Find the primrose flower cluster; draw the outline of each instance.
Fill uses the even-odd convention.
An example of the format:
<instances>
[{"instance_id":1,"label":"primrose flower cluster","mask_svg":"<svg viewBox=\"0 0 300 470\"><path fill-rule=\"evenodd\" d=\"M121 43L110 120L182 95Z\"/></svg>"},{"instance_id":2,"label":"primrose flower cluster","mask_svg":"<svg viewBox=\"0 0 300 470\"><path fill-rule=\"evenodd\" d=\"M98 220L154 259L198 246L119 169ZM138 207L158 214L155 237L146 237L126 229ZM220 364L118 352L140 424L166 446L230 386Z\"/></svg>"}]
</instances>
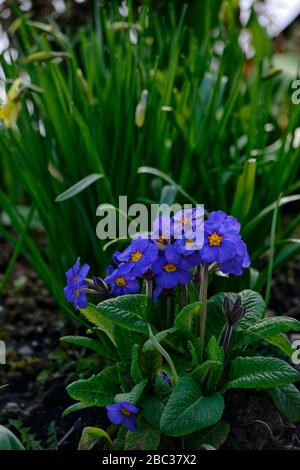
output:
<instances>
[{"instance_id":1,"label":"primrose flower cluster","mask_svg":"<svg viewBox=\"0 0 300 470\"><path fill-rule=\"evenodd\" d=\"M146 282L147 292L152 296L152 287L154 286L153 296L156 301L164 290L170 291L180 285L186 285L190 283L197 267L205 264L212 265L225 274L242 275L244 269L250 267L250 260L246 245L241 238L240 231L241 227L239 222L233 217L219 210L210 213L205 221L203 212L199 214L198 208L179 211L172 218L165 216L159 216L154 223L153 232L148 238L141 237L133 239L128 247L122 252L117 251L113 256L113 265L108 266L107 275L103 280L98 277L92 280L86 279L90 268L87 264L80 267L80 258L76 261L75 265L67 271L67 285L64 291L67 301L74 304L75 309L87 307L87 293L92 293L100 295L106 298L120 296L126 294L138 293L141 289L143 278ZM200 244L194 227L199 226L199 217L202 221L202 229L204 233L204 240Z\"/></svg>"}]
</instances>

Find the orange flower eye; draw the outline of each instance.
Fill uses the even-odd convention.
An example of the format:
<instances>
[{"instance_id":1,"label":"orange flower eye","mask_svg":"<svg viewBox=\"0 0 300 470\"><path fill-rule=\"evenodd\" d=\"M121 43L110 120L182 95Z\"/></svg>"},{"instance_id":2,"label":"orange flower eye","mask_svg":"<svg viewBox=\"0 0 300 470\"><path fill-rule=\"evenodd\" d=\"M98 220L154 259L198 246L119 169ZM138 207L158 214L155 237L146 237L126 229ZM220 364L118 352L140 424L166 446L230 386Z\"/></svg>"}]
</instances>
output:
<instances>
[{"instance_id":1,"label":"orange flower eye","mask_svg":"<svg viewBox=\"0 0 300 470\"><path fill-rule=\"evenodd\" d=\"M184 226L186 225L190 225L190 219L187 217L183 216L181 220L181 224Z\"/></svg>"},{"instance_id":2,"label":"orange flower eye","mask_svg":"<svg viewBox=\"0 0 300 470\"><path fill-rule=\"evenodd\" d=\"M217 246L215 247L220 247L221 245L222 239L223 241L224 236L219 235L217 232L213 232L209 237L208 235L209 245L210 247Z\"/></svg>"},{"instance_id":3,"label":"orange flower eye","mask_svg":"<svg viewBox=\"0 0 300 470\"><path fill-rule=\"evenodd\" d=\"M131 261L133 262L137 262L144 256L143 253L141 253L138 249L136 252L131 254Z\"/></svg>"},{"instance_id":4,"label":"orange flower eye","mask_svg":"<svg viewBox=\"0 0 300 470\"><path fill-rule=\"evenodd\" d=\"M116 280L116 284L119 286L126 286L127 284L127 283L124 277L122 275L121 277L117 277Z\"/></svg>"},{"instance_id":5,"label":"orange flower eye","mask_svg":"<svg viewBox=\"0 0 300 470\"><path fill-rule=\"evenodd\" d=\"M171 263L168 263L163 266L163 267L165 271L169 273L174 272L178 271L177 270L177 268L175 264Z\"/></svg>"}]
</instances>

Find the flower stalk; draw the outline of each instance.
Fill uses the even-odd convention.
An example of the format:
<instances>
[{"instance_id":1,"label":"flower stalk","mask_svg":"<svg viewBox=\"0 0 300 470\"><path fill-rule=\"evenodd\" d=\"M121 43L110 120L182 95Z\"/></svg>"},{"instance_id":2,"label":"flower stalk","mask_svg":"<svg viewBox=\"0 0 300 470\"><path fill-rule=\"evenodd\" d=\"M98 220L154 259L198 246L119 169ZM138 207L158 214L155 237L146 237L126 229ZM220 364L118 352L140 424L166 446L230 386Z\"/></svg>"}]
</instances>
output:
<instances>
[{"instance_id":1,"label":"flower stalk","mask_svg":"<svg viewBox=\"0 0 300 470\"><path fill-rule=\"evenodd\" d=\"M167 328L170 328L172 324L171 312L172 306L172 301L171 292L169 291L166 297L166 309L167 313L166 318Z\"/></svg>"},{"instance_id":2,"label":"flower stalk","mask_svg":"<svg viewBox=\"0 0 300 470\"><path fill-rule=\"evenodd\" d=\"M182 305L185 306L188 304L188 289L187 285L182 285Z\"/></svg>"},{"instance_id":3,"label":"flower stalk","mask_svg":"<svg viewBox=\"0 0 300 470\"><path fill-rule=\"evenodd\" d=\"M228 352L234 326L245 314L245 308L242 304L242 300L241 296L238 296L235 302L232 304L229 298L225 295L223 303L223 310L225 315L227 319L227 323L224 336L223 343L224 354L226 358Z\"/></svg>"},{"instance_id":4,"label":"flower stalk","mask_svg":"<svg viewBox=\"0 0 300 470\"><path fill-rule=\"evenodd\" d=\"M207 307L207 300L208 282L208 278L209 274L208 269L208 264L204 263L201 267L201 277L199 295L199 301L201 302L200 317L199 321L200 329L200 336L201 344L200 357L202 361L203 359L204 350L205 336L206 325Z\"/></svg>"},{"instance_id":5,"label":"flower stalk","mask_svg":"<svg viewBox=\"0 0 300 470\"><path fill-rule=\"evenodd\" d=\"M150 270L146 273L145 277L146 283L146 295L149 295L151 298L153 295L153 281L152 272Z\"/></svg>"}]
</instances>

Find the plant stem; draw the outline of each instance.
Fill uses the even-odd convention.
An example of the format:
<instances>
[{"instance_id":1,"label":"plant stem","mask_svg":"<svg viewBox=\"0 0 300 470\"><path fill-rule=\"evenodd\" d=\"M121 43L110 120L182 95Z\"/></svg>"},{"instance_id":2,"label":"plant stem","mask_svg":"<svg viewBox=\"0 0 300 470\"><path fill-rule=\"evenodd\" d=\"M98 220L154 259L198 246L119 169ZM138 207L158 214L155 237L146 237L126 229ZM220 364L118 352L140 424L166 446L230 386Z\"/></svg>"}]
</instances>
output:
<instances>
[{"instance_id":1,"label":"plant stem","mask_svg":"<svg viewBox=\"0 0 300 470\"><path fill-rule=\"evenodd\" d=\"M153 287L152 274L149 270L146 274L145 279L146 277L146 295L149 295L151 298L153 294Z\"/></svg>"},{"instance_id":2,"label":"plant stem","mask_svg":"<svg viewBox=\"0 0 300 470\"><path fill-rule=\"evenodd\" d=\"M166 298L166 302L167 314L166 320L167 324L167 328L170 328L171 326L171 296L169 293Z\"/></svg>"},{"instance_id":3,"label":"plant stem","mask_svg":"<svg viewBox=\"0 0 300 470\"><path fill-rule=\"evenodd\" d=\"M182 285L182 305L185 306L188 304L188 290L187 285Z\"/></svg>"},{"instance_id":4,"label":"plant stem","mask_svg":"<svg viewBox=\"0 0 300 470\"><path fill-rule=\"evenodd\" d=\"M200 283L201 270L201 266L199 264L196 268L196 270L194 276L194 282L197 290L199 289Z\"/></svg>"},{"instance_id":5,"label":"plant stem","mask_svg":"<svg viewBox=\"0 0 300 470\"><path fill-rule=\"evenodd\" d=\"M233 328L233 326L228 324L227 324L226 328L223 342L224 356L226 356L230 342L232 334Z\"/></svg>"},{"instance_id":6,"label":"plant stem","mask_svg":"<svg viewBox=\"0 0 300 470\"><path fill-rule=\"evenodd\" d=\"M206 323L207 307L207 301L208 279L208 264L204 263L201 267L201 280L199 294L199 300L202 304L200 312L200 322L199 320L200 328L200 332L201 348L200 357L202 362L203 358L205 338Z\"/></svg>"}]
</instances>

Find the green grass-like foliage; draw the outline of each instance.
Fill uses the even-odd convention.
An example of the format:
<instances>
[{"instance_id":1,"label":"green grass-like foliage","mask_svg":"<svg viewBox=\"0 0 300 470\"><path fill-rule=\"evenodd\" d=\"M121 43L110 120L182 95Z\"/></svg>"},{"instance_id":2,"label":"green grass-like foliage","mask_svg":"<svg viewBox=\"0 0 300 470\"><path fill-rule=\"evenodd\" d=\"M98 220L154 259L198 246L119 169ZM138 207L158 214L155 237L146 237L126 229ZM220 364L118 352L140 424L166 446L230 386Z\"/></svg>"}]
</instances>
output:
<instances>
[{"instance_id":1,"label":"green grass-like foliage","mask_svg":"<svg viewBox=\"0 0 300 470\"><path fill-rule=\"evenodd\" d=\"M117 204L118 195L128 195L129 203L171 201L205 203L207 209L223 209L243 222L243 237L248 244L254 262L268 247L265 241L270 232L271 217L280 193L279 207L300 199L300 195L294 194L299 187L299 149L293 145L293 137L299 121L300 107L292 105L289 94L291 80L295 77L273 71L275 62L271 42L253 14L248 26L252 34L256 55L251 63L247 63L238 41L240 31L237 3L203 0L175 10L171 1L161 12L147 4L137 10L130 6L128 18L124 20L118 12L117 1L101 8L96 1L93 23L70 35L60 30L56 23L35 23L18 11L19 23L14 24L12 42L19 55L10 62L0 61L7 81L26 73L34 86L22 98L22 109L15 129L0 128L1 187L0 194L0 207L8 215L15 230L23 235L22 248L58 300L62 303L62 278L64 270L79 256L93 261L94 267L102 269L109 259L94 236L97 221L96 208L101 203ZM292 236L297 220L280 232L275 242L274 269L299 251L299 244ZM20 206L34 206L38 225L46 231L47 243L41 247L32 234L25 233L26 215ZM260 289L267 281L268 271L266 267L254 275L251 283ZM0 226L0 234L14 244L15 240L4 226ZM148 91L147 105L142 97L143 89Z\"/></svg>"}]
</instances>

